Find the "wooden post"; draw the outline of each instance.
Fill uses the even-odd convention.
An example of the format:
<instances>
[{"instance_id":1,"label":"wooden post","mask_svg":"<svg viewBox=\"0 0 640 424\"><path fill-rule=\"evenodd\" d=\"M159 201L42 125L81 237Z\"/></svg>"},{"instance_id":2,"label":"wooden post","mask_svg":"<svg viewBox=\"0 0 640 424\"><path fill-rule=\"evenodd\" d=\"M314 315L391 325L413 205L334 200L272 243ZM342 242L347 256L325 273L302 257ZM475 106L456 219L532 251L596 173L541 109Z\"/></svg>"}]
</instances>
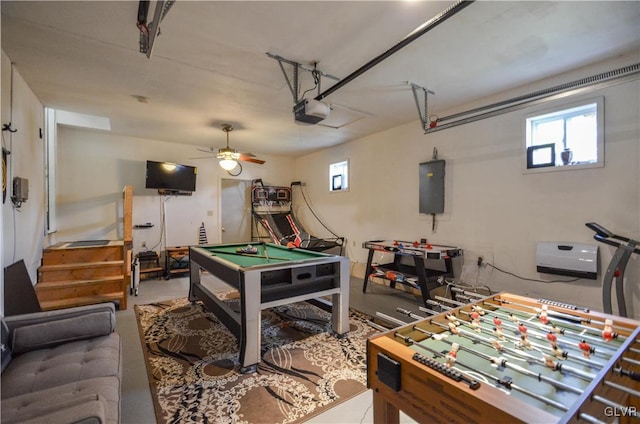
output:
<instances>
[{"instance_id":1,"label":"wooden post","mask_svg":"<svg viewBox=\"0 0 640 424\"><path fill-rule=\"evenodd\" d=\"M121 309L126 309L127 305L128 287L130 283L131 275L132 254L133 242L133 186L128 185L123 188L123 263L123 283L122 281L123 299Z\"/></svg>"}]
</instances>

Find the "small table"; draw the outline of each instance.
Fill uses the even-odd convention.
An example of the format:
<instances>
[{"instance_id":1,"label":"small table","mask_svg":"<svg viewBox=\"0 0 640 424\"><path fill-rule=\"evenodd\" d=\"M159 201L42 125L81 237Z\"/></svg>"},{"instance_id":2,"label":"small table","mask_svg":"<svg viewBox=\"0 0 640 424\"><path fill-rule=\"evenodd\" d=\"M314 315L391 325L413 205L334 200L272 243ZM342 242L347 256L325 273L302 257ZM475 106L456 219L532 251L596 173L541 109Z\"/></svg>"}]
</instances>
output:
<instances>
[{"instance_id":1,"label":"small table","mask_svg":"<svg viewBox=\"0 0 640 424\"><path fill-rule=\"evenodd\" d=\"M332 312L332 330L339 335L349 332L349 258L300 249L292 249L269 243L252 243L258 250L257 254L239 254L236 250L246 247L247 243L205 245L189 247L190 273L189 301L199 300L220 319L239 340L241 372L254 372L260 360L261 334L261 310L285 304L307 301ZM236 312L201 284L200 275L201 267L239 291L241 313ZM332 295L332 305L319 297Z\"/></svg>"},{"instance_id":2,"label":"small table","mask_svg":"<svg viewBox=\"0 0 640 424\"><path fill-rule=\"evenodd\" d=\"M430 291L439 286L433 279L439 276L454 277L452 259L462 257L463 253L462 249L456 247L414 242L393 240L375 240L364 242L362 247L369 250L366 270L364 278L362 291L365 292L371 276L390 280L390 287L395 288L398 283L420 290L424 306L430 298ZM393 263L373 265L373 257L376 252L390 253L394 255ZM410 264L403 263L403 258L409 258ZM379 272L373 276L374 268ZM393 278L397 276L403 278Z\"/></svg>"}]
</instances>

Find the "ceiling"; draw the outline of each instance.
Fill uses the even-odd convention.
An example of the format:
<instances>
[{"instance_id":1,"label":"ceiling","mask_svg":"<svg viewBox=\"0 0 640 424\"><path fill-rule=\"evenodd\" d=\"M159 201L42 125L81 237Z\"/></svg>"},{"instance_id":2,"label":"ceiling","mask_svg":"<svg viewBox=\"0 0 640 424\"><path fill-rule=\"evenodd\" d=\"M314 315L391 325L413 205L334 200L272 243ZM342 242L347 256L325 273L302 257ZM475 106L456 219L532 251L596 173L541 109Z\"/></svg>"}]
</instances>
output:
<instances>
[{"instance_id":1,"label":"ceiling","mask_svg":"<svg viewBox=\"0 0 640 424\"><path fill-rule=\"evenodd\" d=\"M399 42L412 31L450 6L453 2L425 1L176 1L163 20L150 58L139 52L138 1L2 1L2 47L36 95L46 107L108 117L114 134L217 148L226 144L221 123L231 123L236 129L230 136L232 147L258 154L299 155L352 140L417 119L418 111L408 81L436 92L429 98L430 108L436 114L493 94L630 52L640 56L640 2L576 1L477 1L324 99L333 108L330 117L319 125L296 125L292 111L294 100L279 64L267 52L312 68L315 61L319 70L342 79ZM300 89L308 99L318 94L310 72L300 72ZM336 81L321 77L321 91L330 87ZM152 22L155 4L152 0L148 19ZM143 96L149 99L145 104L133 96ZM283 65L291 77L292 66Z\"/></svg>"}]
</instances>

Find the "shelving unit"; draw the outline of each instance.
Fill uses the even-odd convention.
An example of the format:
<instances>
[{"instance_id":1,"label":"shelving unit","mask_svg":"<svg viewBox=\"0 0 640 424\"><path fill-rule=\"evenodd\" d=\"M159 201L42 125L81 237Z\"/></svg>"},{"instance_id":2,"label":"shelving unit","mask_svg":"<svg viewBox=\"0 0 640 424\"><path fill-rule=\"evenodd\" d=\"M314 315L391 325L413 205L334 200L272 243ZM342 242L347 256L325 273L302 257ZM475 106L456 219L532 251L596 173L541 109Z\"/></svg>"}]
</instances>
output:
<instances>
[{"instance_id":1,"label":"shelving unit","mask_svg":"<svg viewBox=\"0 0 640 424\"><path fill-rule=\"evenodd\" d=\"M159 277L164 274L164 268L160 264L160 260L159 256L156 252L150 251L152 252L141 252L136 255L140 265L140 278L142 279L146 278Z\"/></svg>"},{"instance_id":2,"label":"shelving unit","mask_svg":"<svg viewBox=\"0 0 640 424\"><path fill-rule=\"evenodd\" d=\"M165 251L165 279L169 279L173 276L187 273L190 271L189 264L189 246L178 246L176 247L167 247Z\"/></svg>"}]
</instances>

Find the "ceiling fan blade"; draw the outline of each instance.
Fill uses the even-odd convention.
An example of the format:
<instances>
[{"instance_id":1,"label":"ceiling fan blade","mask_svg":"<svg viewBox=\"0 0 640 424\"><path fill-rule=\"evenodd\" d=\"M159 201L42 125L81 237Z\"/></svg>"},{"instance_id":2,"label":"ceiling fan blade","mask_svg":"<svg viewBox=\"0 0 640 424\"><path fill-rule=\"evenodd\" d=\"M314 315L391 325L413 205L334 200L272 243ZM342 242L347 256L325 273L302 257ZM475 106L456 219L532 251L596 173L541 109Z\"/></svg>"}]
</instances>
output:
<instances>
[{"instance_id":1,"label":"ceiling fan blade","mask_svg":"<svg viewBox=\"0 0 640 424\"><path fill-rule=\"evenodd\" d=\"M256 159L258 158L249 157L245 154L243 152L238 159L242 161L254 163L259 164L264 164L265 162L264 160Z\"/></svg>"},{"instance_id":2,"label":"ceiling fan blade","mask_svg":"<svg viewBox=\"0 0 640 424\"><path fill-rule=\"evenodd\" d=\"M191 160L206 159L214 159L217 157L213 156L208 156L206 157L195 157L187 158Z\"/></svg>"},{"instance_id":3,"label":"ceiling fan blade","mask_svg":"<svg viewBox=\"0 0 640 424\"><path fill-rule=\"evenodd\" d=\"M215 150L212 148L211 148L208 150L200 149L196 149L196 150L207 153L215 153Z\"/></svg>"}]
</instances>

